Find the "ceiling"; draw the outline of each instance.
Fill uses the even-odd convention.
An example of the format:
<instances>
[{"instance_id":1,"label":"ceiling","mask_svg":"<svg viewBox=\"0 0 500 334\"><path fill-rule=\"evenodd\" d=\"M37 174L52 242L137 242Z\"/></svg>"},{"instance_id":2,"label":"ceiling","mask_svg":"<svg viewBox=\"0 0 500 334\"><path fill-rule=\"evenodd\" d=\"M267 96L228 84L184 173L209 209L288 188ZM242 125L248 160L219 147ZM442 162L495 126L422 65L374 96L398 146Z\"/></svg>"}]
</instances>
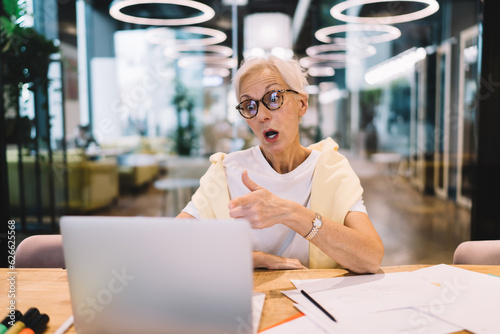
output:
<instances>
[{"instance_id":1,"label":"ceiling","mask_svg":"<svg viewBox=\"0 0 500 334\"><path fill-rule=\"evenodd\" d=\"M288 15L293 19L296 8L299 1L311 3L307 11L309 15L310 8L316 6L317 0L306 1L302 0L248 0L248 4L244 6L237 6L238 20L238 32L239 52L242 53L243 25L243 20L246 15L254 13L277 12L284 13ZM232 6L225 5L223 0L196 0L200 2L208 5L215 10L216 14L212 19L196 26L218 29L224 31L227 36L227 40L220 44L228 46L232 46ZM195 11L184 7L168 5L151 5L149 6L140 8L137 6L134 10L144 17L167 18L177 18L192 15L199 15L199 11ZM311 45L312 32L311 31L310 16L306 14L303 23L303 27L298 41L294 47L294 51L304 52L305 48ZM108 11L112 0L94 0L94 7L101 11ZM124 23L118 23L123 29L146 28L151 26L141 26Z\"/></svg>"},{"instance_id":2,"label":"ceiling","mask_svg":"<svg viewBox=\"0 0 500 334\"><path fill-rule=\"evenodd\" d=\"M243 20L246 15L254 13L279 12L289 15L293 21L299 21L301 28L293 46L295 54L299 58L305 55L306 48L312 45L323 44L314 37L314 31L324 27L344 23L331 17L328 10L335 4L341 2L340 0L248 0L248 5L237 7L238 19L238 52L241 60L243 41ZM414 46L424 46L431 45L439 31L436 27L441 17L438 13L427 18L412 22L395 25L402 31L403 37L393 42L393 52L396 54ZM232 6L225 5L223 0L197 0L214 8L216 13L214 18L197 26L219 29L226 33L227 39L220 44L232 47ZM141 12L139 16L159 18L175 18L199 15L199 11L183 7L163 4L163 5L136 6L133 10ZM74 25L76 30L76 19L74 1L59 2L60 18L60 27ZM368 16L372 16L385 7L386 11L389 3L382 1L377 4L366 5L360 8L360 14ZM92 2L93 8L105 15L109 15L110 0L87 0ZM424 7L420 4L411 2L399 2L399 9L401 13L411 12ZM132 29L144 29L152 26L143 26L117 21L110 17L110 19L116 22L117 30ZM76 35L72 36L61 33L61 39L67 39L72 41L76 44ZM302 15L296 15L296 6L303 6Z\"/></svg>"}]
</instances>

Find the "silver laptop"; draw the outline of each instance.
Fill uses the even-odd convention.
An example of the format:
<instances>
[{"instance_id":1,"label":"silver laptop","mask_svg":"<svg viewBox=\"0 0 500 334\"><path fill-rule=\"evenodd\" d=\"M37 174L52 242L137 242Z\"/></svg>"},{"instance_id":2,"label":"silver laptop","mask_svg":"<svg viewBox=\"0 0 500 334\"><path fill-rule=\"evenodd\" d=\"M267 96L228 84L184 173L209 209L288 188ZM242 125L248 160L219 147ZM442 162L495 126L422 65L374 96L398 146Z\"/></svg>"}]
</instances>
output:
<instances>
[{"instance_id":1,"label":"silver laptop","mask_svg":"<svg viewBox=\"0 0 500 334\"><path fill-rule=\"evenodd\" d=\"M171 218L67 216L61 218L61 231L76 330L78 334L135 333L216 334L253 333L251 304L253 283L250 232L248 222L241 220L175 220Z\"/></svg>"}]
</instances>

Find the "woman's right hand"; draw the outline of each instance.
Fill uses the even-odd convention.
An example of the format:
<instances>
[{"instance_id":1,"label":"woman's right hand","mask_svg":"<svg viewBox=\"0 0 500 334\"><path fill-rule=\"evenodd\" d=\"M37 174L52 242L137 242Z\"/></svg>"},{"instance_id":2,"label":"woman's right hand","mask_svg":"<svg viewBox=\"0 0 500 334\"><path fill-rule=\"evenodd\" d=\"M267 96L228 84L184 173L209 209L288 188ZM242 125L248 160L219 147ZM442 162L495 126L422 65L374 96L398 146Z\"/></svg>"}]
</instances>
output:
<instances>
[{"instance_id":1,"label":"woman's right hand","mask_svg":"<svg viewBox=\"0 0 500 334\"><path fill-rule=\"evenodd\" d=\"M267 253L256 251L252 252L254 268L263 268L277 270L282 269L280 270L297 269L307 269L307 267L303 266L298 259L294 259L282 257L274 255Z\"/></svg>"}]
</instances>

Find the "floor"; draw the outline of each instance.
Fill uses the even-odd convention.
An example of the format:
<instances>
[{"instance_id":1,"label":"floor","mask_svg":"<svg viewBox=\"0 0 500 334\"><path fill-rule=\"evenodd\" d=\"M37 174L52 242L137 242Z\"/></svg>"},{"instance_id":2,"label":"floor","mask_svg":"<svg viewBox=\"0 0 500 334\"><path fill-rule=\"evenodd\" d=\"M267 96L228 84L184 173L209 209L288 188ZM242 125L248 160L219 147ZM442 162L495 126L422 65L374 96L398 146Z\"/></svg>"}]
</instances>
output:
<instances>
[{"instance_id":1,"label":"floor","mask_svg":"<svg viewBox=\"0 0 500 334\"><path fill-rule=\"evenodd\" d=\"M365 161L350 161L360 177L362 185L365 190L363 197L371 220L383 240L385 248L385 254L382 265L386 266L410 264L425 264L452 263L454 250L460 243L469 239L470 213L468 209L459 207L453 202L422 194L404 178L395 173Z\"/></svg>"},{"instance_id":2,"label":"floor","mask_svg":"<svg viewBox=\"0 0 500 334\"><path fill-rule=\"evenodd\" d=\"M385 254L382 265L387 266L410 264L425 264L452 263L454 250L459 243L468 239L469 231L470 212L466 209L458 207L452 202L421 194L404 178L365 159L349 158L350 162L360 178L365 191L363 196L370 218L385 244ZM163 200L163 192L156 189L151 184L142 189L123 193L117 204L109 208L94 213L98 215L129 216L163 216L162 204ZM174 216L177 210L170 210L167 215ZM171 209L172 202L170 196L167 205Z\"/></svg>"}]
</instances>

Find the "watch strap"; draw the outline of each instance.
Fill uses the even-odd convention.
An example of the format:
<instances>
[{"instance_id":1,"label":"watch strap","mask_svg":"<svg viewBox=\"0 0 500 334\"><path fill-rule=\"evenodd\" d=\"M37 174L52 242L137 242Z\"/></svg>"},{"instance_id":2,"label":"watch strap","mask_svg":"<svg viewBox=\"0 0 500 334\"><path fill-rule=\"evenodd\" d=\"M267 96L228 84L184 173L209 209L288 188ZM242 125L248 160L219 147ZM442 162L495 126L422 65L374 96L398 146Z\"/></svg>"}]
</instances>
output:
<instances>
[{"instance_id":1,"label":"watch strap","mask_svg":"<svg viewBox=\"0 0 500 334\"><path fill-rule=\"evenodd\" d=\"M305 237L306 240L310 240L315 237L321 227L320 225L319 227L315 224L316 220L318 220L322 222L322 216L318 213L316 211L315 215L316 213L315 219L312 220L313 227L312 228L308 234Z\"/></svg>"}]
</instances>

